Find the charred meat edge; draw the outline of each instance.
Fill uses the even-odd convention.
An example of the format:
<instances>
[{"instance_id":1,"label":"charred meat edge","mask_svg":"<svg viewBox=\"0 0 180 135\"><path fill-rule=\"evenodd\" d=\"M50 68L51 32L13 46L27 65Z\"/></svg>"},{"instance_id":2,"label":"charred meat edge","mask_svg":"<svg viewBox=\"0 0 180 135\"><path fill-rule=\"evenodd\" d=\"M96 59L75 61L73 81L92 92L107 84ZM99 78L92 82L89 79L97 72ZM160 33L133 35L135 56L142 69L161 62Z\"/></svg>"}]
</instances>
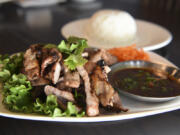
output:
<instances>
[{"instance_id":1,"label":"charred meat edge","mask_svg":"<svg viewBox=\"0 0 180 135\"><path fill-rule=\"evenodd\" d=\"M75 102L75 100L73 94L64 90L60 90L52 86L48 85L46 86L45 86L44 90L46 94L47 95L48 95L52 94L57 96L58 98L59 96L68 100L68 101Z\"/></svg>"},{"instance_id":2,"label":"charred meat edge","mask_svg":"<svg viewBox=\"0 0 180 135\"><path fill-rule=\"evenodd\" d=\"M95 51L97 52L92 54L94 55L91 55L89 60L85 65L85 69L87 70L88 74L91 74L96 66L98 61L104 60L107 65L111 65L118 62L118 60L116 56L113 56L105 50L103 49L98 50L100 51Z\"/></svg>"},{"instance_id":3,"label":"charred meat edge","mask_svg":"<svg viewBox=\"0 0 180 135\"><path fill-rule=\"evenodd\" d=\"M128 111L128 109L123 107L122 104L121 100L117 91L116 91L113 96L112 100L113 104L113 108L116 110L118 110L126 112Z\"/></svg>"},{"instance_id":4,"label":"charred meat edge","mask_svg":"<svg viewBox=\"0 0 180 135\"><path fill-rule=\"evenodd\" d=\"M111 65L118 62L118 61L117 57L116 57L112 55L104 49L100 49L99 51L90 58L90 61L95 63L102 59L104 60L107 65Z\"/></svg>"},{"instance_id":5,"label":"charred meat edge","mask_svg":"<svg viewBox=\"0 0 180 135\"><path fill-rule=\"evenodd\" d=\"M103 74L106 74L102 71L101 67L97 66L92 75L91 76L91 82L93 91L94 91L99 99L100 103L105 107L109 105L110 106L112 106L112 104L111 100L113 96L114 92L114 89L112 87L107 81L106 75Z\"/></svg>"},{"instance_id":6,"label":"charred meat edge","mask_svg":"<svg viewBox=\"0 0 180 135\"><path fill-rule=\"evenodd\" d=\"M76 88L78 88L80 85L80 77L78 72L76 71L72 72L70 71L66 72L65 73L64 78L64 82L67 87Z\"/></svg>"},{"instance_id":7,"label":"charred meat edge","mask_svg":"<svg viewBox=\"0 0 180 135\"><path fill-rule=\"evenodd\" d=\"M40 76L40 70L39 61L38 61L36 56L37 54L37 52L32 50L30 47L28 50L27 49L24 55L24 66L25 74L26 74L29 81L35 80L39 78Z\"/></svg>"},{"instance_id":8,"label":"charred meat edge","mask_svg":"<svg viewBox=\"0 0 180 135\"><path fill-rule=\"evenodd\" d=\"M59 81L59 77L61 72L61 66L59 62L56 62L52 67L50 72L49 70L49 72L46 76L45 78L47 78L51 80L52 80L53 84L55 84Z\"/></svg>"},{"instance_id":9,"label":"charred meat edge","mask_svg":"<svg viewBox=\"0 0 180 135\"><path fill-rule=\"evenodd\" d=\"M85 90L86 96L86 112L88 116L95 116L99 114L99 103L98 99L95 94L95 92L94 94L91 90L90 80L87 72L84 68L83 66L78 66L77 69L80 75L84 81Z\"/></svg>"},{"instance_id":10,"label":"charred meat edge","mask_svg":"<svg viewBox=\"0 0 180 135\"><path fill-rule=\"evenodd\" d=\"M41 76L43 76L46 68L50 65L56 63L54 62L58 62L62 59L62 55L57 49L53 48L52 48L49 53L50 54L46 54L49 56L46 56L48 57L44 56L45 58L43 60L41 66Z\"/></svg>"},{"instance_id":11,"label":"charred meat edge","mask_svg":"<svg viewBox=\"0 0 180 135\"><path fill-rule=\"evenodd\" d=\"M37 78L39 79L33 80L31 82L32 86L40 86L50 84L50 81L41 77Z\"/></svg>"},{"instance_id":12,"label":"charred meat edge","mask_svg":"<svg viewBox=\"0 0 180 135\"><path fill-rule=\"evenodd\" d=\"M66 87L75 88L79 88L80 84L80 77L79 72L75 71L70 71L66 65L62 62L62 67L63 71L62 69L64 75L63 79L61 76L62 79L59 79L58 82L63 81L63 83Z\"/></svg>"},{"instance_id":13,"label":"charred meat edge","mask_svg":"<svg viewBox=\"0 0 180 135\"><path fill-rule=\"evenodd\" d=\"M62 59L62 55L57 49L53 48L52 48L49 53L47 57L45 58L44 59L41 66L41 76L46 78L47 79L52 80L53 84L56 84L57 83L61 72L61 68L60 61ZM50 68L50 71L46 71L46 69L47 69ZM46 76L45 74L46 72Z\"/></svg>"},{"instance_id":14,"label":"charred meat edge","mask_svg":"<svg viewBox=\"0 0 180 135\"><path fill-rule=\"evenodd\" d=\"M64 80L59 81L56 85L56 88L60 89L64 90L63 89L69 92L72 92L73 89L69 87L66 86Z\"/></svg>"},{"instance_id":15,"label":"charred meat edge","mask_svg":"<svg viewBox=\"0 0 180 135\"><path fill-rule=\"evenodd\" d=\"M111 107L115 110L123 111L127 111L127 109L123 108L122 105L120 98L118 94L107 80L107 77L105 73L101 68L102 67L97 66L93 73L91 77L93 89L94 90L96 94L99 99L100 103L105 107Z\"/></svg>"}]
</instances>

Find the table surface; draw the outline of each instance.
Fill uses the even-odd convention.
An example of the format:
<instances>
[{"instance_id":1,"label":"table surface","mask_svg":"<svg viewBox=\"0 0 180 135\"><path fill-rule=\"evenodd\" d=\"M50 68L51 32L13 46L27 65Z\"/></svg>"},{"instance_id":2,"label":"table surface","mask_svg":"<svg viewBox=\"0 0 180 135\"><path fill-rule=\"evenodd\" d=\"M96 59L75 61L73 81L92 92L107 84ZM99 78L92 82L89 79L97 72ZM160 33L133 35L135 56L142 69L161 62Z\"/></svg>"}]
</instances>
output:
<instances>
[{"instance_id":1,"label":"table surface","mask_svg":"<svg viewBox=\"0 0 180 135\"><path fill-rule=\"evenodd\" d=\"M178 25L180 21L180 17L177 11L168 11L162 8L159 8L156 4L153 6L145 6L142 1L136 0L133 1L129 0L118 0L104 1L101 0L86 4L66 3L52 6L48 7L34 8L22 8L12 3L7 3L0 5L0 53L14 53L20 51L24 51L30 44L37 43L59 43L63 38L60 32L60 28L66 23L73 20L91 16L94 12L100 9L105 8L111 8L116 9L125 10L132 14L135 18L142 19L156 23L161 25L165 27L171 31L173 35L173 40L168 46L155 51L168 59L174 63L175 65L180 66L180 44L179 46L180 41L179 37L180 30L180 26ZM43 135L70 134L79 135L83 134L92 135L90 134L97 135L110 135L108 134L118 135L122 134L123 135L127 134L128 135L132 134L137 135L161 135L159 134L168 135L179 135L180 131L179 124L180 126L180 110L175 111L148 117L130 120L113 122L84 124L70 123L45 122L37 121L33 121L13 119L8 118L0 117L0 134L5 135L34 135L32 134Z\"/></svg>"}]
</instances>

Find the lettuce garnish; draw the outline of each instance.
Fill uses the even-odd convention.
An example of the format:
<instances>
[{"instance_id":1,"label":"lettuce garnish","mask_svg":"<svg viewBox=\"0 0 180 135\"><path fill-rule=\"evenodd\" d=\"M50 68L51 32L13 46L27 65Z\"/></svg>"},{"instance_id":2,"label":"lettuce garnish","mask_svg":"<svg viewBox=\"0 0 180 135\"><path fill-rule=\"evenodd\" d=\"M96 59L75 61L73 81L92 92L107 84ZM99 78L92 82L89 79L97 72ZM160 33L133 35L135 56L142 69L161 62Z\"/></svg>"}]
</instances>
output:
<instances>
[{"instance_id":1,"label":"lettuce garnish","mask_svg":"<svg viewBox=\"0 0 180 135\"><path fill-rule=\"evenodd\" d=\"M9 80L4 83L3 90L3 95L4 97L3 102L9 110L13 111L22 112L32 112L31 108L32 106L32 99L30 91L32 88L31 83L29 82L24 74L17 74L19 75L13 74Z\"/></svg>"},{"instance_id":2,"label":"lettuce garnish","mask_svg":"<svg viewBox=\"0 0 180 135\"><path fill-rule=\"evenodd\" d=\"M8 79L12 74L16 74L19 73L21 66L22 68L23 60L23 53L18 53L16 54L11 56L5 55L0 55L0 81L4 81L8 80Z\"/></svg>"},{"instance_id":3,"label":"lettuce garnish","mask_svg":"<svg viewBox=\"0 0 180 135\"><path fill-rule=\"evenodd\" d=\"M34 112L46 115L53 116L53 117L62 116L61 113L62 115L62 111L58 108L57 97L53 95L49 95L48 97L47 95L46 102L44 103L42 103L39 98L35 100L37 101L34 103L34 109L33 107Z\"/></svg>"},{"instance_id":4,"label":"lettuce garnish","mask_svg":"<svg viewBox=\"0 0 180 135\"><path fill-rule=\"evenodd\" d=\"M61 117L63 116L68 117L72 116L81 117L85 115L85 112L79 113L78 112L75 106L72 102L68 102L67 107L67 108L63 113L62 111L59 107L58 109L57 97L53 95L49 95L49 97L48 95L45 103L42 103L38 98L34 104L34 109L33 107L34 112L50 116L55 117Z\"/></svg>"},{"instance_id":5,"label":"lettuce garnish","mask_svg":"<svg viewBox=\"0 0 180 135\"><path fill-rule=\"evenodd\" d=\"M82 52L83 54L84 49L88 47L87 42L87 40L85 39L74 37L69 37L66 43L64 40L62 41L61 42L58 46L59 51L65 54L66 54L67 57L64 60L64 64L71 70L75 70L77 66L82 66L88 61L82 57Z\"/></svg>"}]
</instances>

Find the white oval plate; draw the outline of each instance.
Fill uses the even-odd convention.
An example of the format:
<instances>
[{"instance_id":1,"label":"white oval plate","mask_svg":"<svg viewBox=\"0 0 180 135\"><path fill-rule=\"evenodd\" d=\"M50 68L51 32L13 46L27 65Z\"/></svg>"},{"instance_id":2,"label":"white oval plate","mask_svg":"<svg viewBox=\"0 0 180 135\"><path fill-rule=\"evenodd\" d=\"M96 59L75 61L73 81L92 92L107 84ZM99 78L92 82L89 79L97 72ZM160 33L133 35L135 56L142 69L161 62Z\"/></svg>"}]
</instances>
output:
<instances>
[{"instance_id":1,"label":"white oval plate","mask_svg":"<svg viewBox=\"0 0 180 135\"><path fill-rule=\"evenodd\" d=\"M135 43L138 48L142 48L146 51L149 51L161 48L167 45L171 42L172 38L172 34L166 29L156 24L141 20L136 20L137 28L137 32L135 42L134 40L133 44ZM118 47L112 45L110 46L99 42L89 37L85 34L85 25L87 24L88 20L89 19L81 19L79 20L73 21L68 23L63 26L61 30L61 34L66 38L73 35L74 36L85 38L88 40L88 45L92 47L101 48L109 48Z\"/></svg>"},{"instance_id":2,"label":"white oval plate","mask_svg":"<svg viewBox=\"0 0 180 135\"><path fill-rule=\"evenodd\" d=\"M148 116L157 114L171 111L175 110L180 109L180 97L178 97L173 100L167 102L157 103L152 103L142 102L126 97L122 95L120 96L122 100L123 106L129 108L129 111L127 112L111 114L103 116L91 117L74 118L72 117L55 117L55 118L38 115L31 114L27 114L11 112L6 109L2 103L2 96L0 93L0 116L4 116L6 117L22 119L33 120L47 121L66 122L96 122L113 121L130 119ZM176 66L164 58L152 52L149 52L150 58L152 62L155 62L168 65L171 66Z\"/></svg>"}]
</instances>

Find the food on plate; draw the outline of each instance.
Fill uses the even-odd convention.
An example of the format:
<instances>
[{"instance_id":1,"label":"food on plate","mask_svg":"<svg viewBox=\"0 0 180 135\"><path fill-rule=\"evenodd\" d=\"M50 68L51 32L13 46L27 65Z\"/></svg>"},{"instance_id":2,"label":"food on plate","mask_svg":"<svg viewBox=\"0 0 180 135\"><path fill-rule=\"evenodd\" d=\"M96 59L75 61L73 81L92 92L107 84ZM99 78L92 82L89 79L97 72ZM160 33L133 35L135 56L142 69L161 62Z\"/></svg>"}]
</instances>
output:
<instances>
[{"instance_id":1,"label":"food on plate","mask_svg":"<svg viewBox=\"0 0 180 135\"><path fill-rule=\"evenodd\" d=\"M111 75L110 80L115 88L121 89L123 91L137 95L148 97L169 97L178 96L180 93L180 84L176 78L164 71L150 68L123 68L125 69L121 69L117 70Z\"/></svg>"},{"instance_id":2,"label":"food on plate","mask_svg":"<svg viewBox=\"0 0 180 135\"><path fill-rule=\"evenodd\" d=\"M133 17L128 13L124 11L116 10L101 10L99 11L98 11L92 16L88 22L85 27L86 35L97 41L102 43L102 45L115 46L121 46L131 44L135 38L136 34L136 23Z\"/></svg>"},{"instance_id":3,"label":"food on plate","mask_svg":"<svg viewBox=\"0 0 180 135\"><path fill-rule=\"evenodd\" d=\"M136 60L140 60L149 61L149 59L150 59L148 54L147 53L142 50L144 49L137 49L135 44L127 47L125 47L113 48L108 50L108 52L114 56L116 56L120 62L121 61Z\"/></svg>"},{"instance_id":4,"label":"food on plate","mask_svg":"<svg viewBox=\"0 0 180 135\"><path fill-rule=\"evenodd\" d=\"M110 70L109 66L117 62L119 60L104 49L98 49L86 48L88 47L85 39L74 37L70 37L65 41L61 41L59 45L49 44L44 45L40 44L32 44L25 52L12 55L13 56L4 55L0 57L0 79L3 86L3 104L11 111L29 113L36 113L55 117L60 116L73 116L77 117L88 116L97 116L102 113L100 108L107 111L111 110L116 112L127 111L127 109L123 107L118 93L111 85L108 80L107 75Z\"/></svg>"}]
</instances>

